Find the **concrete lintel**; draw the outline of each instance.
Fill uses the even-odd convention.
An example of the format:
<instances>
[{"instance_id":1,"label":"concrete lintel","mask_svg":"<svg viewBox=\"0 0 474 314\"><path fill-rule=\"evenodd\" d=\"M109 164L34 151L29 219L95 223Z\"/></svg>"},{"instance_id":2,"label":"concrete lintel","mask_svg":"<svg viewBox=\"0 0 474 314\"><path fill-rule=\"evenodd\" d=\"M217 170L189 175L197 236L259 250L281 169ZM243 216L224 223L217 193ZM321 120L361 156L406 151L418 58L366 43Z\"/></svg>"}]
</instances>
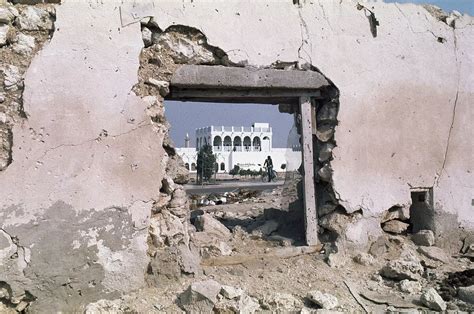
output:
<instances>
[{"instance_id":1,"label":"concrete lintel","mask_svg":"<svg viewBox=\"0 0 474 314\"><path fill-rule=\"evenodd\" d=\"M251 103L273 104L286 103L299 104L299 97L304 96L315 98L320 98L321 94L319 90L308 92L304 90L289 90L253 89L241 90L231 89L193 89L172 87L170 93L166 98L170 100L192 101L207 102L244 103L253 102Z\"/></svg>"},{"instance_id":2,"label":"concrete lintel","mask_svg":"<svg viewBox=\"0 0 474 314\"><path fill-rule=\"evenodd\" d=\"M301 97L300 99L301 122L302 147L304 174L304 184L303 188L304 204L305 232L307 245L314 245L318 244L318 223L316 206L313 160L313 149L312 112L311 97Z\"/></svg>"},{"instance_id":3,"label":"concrete lintel","mask_svg":"<svg viewBox=\"0 0 474 314\"><path fill-rule=\"evenodd\" d=\"M171 86L183 88L208 88L247 89L267 89L302 90L313 91L329 85L329 83L324 76L317 72L313 71L284 70L270 69L254 69L235 67L192 65L182 65L173 75L171 81Z\"/></svg>"}]
</instances>

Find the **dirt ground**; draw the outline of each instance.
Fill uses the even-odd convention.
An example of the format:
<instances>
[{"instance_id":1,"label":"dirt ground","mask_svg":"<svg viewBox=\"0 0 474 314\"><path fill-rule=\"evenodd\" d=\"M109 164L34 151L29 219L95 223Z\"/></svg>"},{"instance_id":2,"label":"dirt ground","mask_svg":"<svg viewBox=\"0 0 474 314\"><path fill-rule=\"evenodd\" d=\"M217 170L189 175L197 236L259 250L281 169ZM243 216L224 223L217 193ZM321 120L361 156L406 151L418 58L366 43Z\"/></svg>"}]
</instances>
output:
<instances>
[{"instance_id":1,"label":"dirt ground","mask_svg":"<svg viewBox=\"0 0 474 314\"><path fill-rule=\"evenodd\" d=\"M202 197L193 197L193 212L201 215L206 212L221 222L232 232L230 239L225 241L228 252L221 254L201 249L202 261L202 273L194 276L183 276L181 281L161 286L147 288L122 298L109 310L140 312L182 312L178 297L193 282L212 279L221 284L243 289L246 294L258 301L261 307L258 311L303 312L322 311L307 299L308 292L316 290L333 295L338 299L338 306L332 310L341 311L380 312L384 311L401 312L412 312L429 310L420 301L421 291L404 292L400 291L400 280L389 279L381 276L380 271L387 263L408 255L414 256L424 268L424 272L418 281L423 290L434 287L447 301L447 309L469 311L474 311L474 305L463 302L452 296L454 292L453 280L447 280L448 276L455 277L452 273L474 269L474 264L470 259L457 256L448 256L449 261L445 262L436 261L417 252L417 248L408 235L394 235L386 234L377 241L384 250L371 249L372 255L360 251L332 254L328 263L328 257L332 250L329 244L316 248L312 252L299 254L299 247L303 245L303 235L285 212L292 201L291 196L294 192L285 187L280 187L271 192L261 192L243 191L240 196L231 194L208 196L204 198L213 200L210 204L219 203L226 198L224 203L217 205L199 206L204 202ZM278 221L278 229L267 234L274 226L262 231L260 227L270 220Z\"/></svg>"}]
</instances>

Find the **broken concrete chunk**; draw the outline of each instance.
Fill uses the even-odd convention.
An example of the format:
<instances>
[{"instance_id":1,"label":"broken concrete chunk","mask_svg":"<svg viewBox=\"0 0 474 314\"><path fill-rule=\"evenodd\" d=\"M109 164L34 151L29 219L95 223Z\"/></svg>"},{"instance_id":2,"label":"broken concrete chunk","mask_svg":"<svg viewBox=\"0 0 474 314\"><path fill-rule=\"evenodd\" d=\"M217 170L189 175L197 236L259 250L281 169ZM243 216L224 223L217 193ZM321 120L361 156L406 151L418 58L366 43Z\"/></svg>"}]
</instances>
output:
<instances>
[{"instance_id":1,"label":"broken concrete chunk","mask_svg":"<svg viewBox=\"0 0 474 314\"><path fill-rule=\"evenodd\" d=\"M182 293L179 298L179 305L189 313L209 313L213 311L214 306L217 302L217 297L221 289L221 285L217 282L211 279L205 281L195 282L190 285L187 290Z\"/></svg>"},{"instance_id":2,"label":"broken concrete chunk","mask_svg":"<svg viewBox=\"0 0 474 314\"><path fill-rule=\"evenodd\" d=\"M409 224L398 220L391 220L383 224L383 228L382 229L386 232L397 234L401 234L405 232L406 232L407 228L408 230Z\"/></svg>"},{"instance_id":3,"label":"broken concrete chunk","mask_svg":"<svg viewBox=\"0 0 474 314\"><path fill-rule=\"evenodd\" d=\"M447 307L446 303L445 302L433 287L424 291L420 299L423 304L429 308L436 311L445 311Z\"/></svg>"},{"instance_id":4,"label":"broken concrete chunk","mask_svg":"<svg viewBox=\"0 0 474 314\"><path fill-rule=\"evenodd\" d=\"M327 142L333 137L334 133L334 127L326 125L324 125L322 126L317 128L316 135L317 138L322 142Z\"/></svg>"},{"instance_id":5,"label":"broken concrete chunk","mask_svg":"<svg viewBox=\"0 0 474 314\"><path fill-rule=\"evenodd\" d=\"M432 246L422 246L418 247L418 252L429 258L439 262L448 263L450 259L448 255L440 248Z\"/></svg>"},{"instance_id":6,"label":"broken concrete chunk","mask_svg":"<svg viewBox=\"0 0 474 314\"><path fill-rule=\"evenodd\" d=\"M390 261L381 269L380 274L382 276L391 279L400 280L407 279L416 281L420 279L422 274L424 270L422 265L418 261L412 260L407 260L399 259L401 260Z\"/></svg>"},{"instance_id":7,"label":"broken concrete chunk","mask_svg":"<svg viewBox=\"0 0 474 314\"><path fill-rule=\"evenodd\" d=\"M399 287L402 292L403 292L411 294L418 294L421 292L422 288L421 284L417 281L413 281L405 279L401 281L400 280Z\"/></svg>"},{"instance_id":8,"label":"broken concrete chunk","mask_svg":"<svg viewBox=\"0 0 474 314\"><path fill-rule=\"evenodd\" d=\"M315 291L308 292L307 297L310 301L324 309L330 310L338 306L338 299L334 296L328 293L324 293L315 290Z\"/></svg>"},{"instance_id":9,"label":"broken concrete chunk","mask_svg":"<svg viewBox=\"0 0 474 314\"><path fill-rule=\"evenodd\" d=\"M150 227L149 231L151 239L155 247L160 247L164 245L169 245L173 246L183 242L185 238L186 232L186 228L178 217L165 210L163 211L150 219Z\"/></svg>"},{"instance_id":10,"label":"broken concrete chunk","mask_svg":"<svg viewBox=\"0 0 474 314\"><path fill-rule=\"evenodd\" d=\"M148 47L152 45L152 38L153 32L152 34L151 30L146 27L143 27L142 30L142 37L144 44L145 47Z\"/></svg>"},{"instance_id":11,"label":"broken concrete chunk","mask_svg":"<svg viewBox=\"0 0 474 314\"><path fill-rule=\"evenodd\" d=\"M243 294L243 290L239 288L231 287L233 286L222 285L220 293L223 296L228 299L234 299L242 296Z\"/></svg>"},{"instance_id":12,"label":"broken concrete chunk","mask_svg":"<svg viewBox=\"0 0 474 314\"><path fill-rule=\"evenodd\" d=\"M15 43L13 46L13 50L18 53L23 55L27 55L31 53L35 47L35 38L32 36L26 35L22 33L19 33L15 38Z\"/></svg>"},{"instance_id":13,"label":"broken concrete chunk","mask_svg":"<svg viewBox=\"0 0 474 314\"><path fill-rule=\"evenodd\" d=\"M374 258L371 254L364 253L360 253L354 257L354 261L359 264L361 265L368 266L372 265L375 263L375 259Z\"/></svg>"},{"instance_id":14,"label":"broken concrete chunk","mask_svg":"<svg viewBox=\"0 0 474 314\"><path fill-rule=\"evenodd\" d=\"M463 245L461 251L461 253L465 254L468 253L474 253L474 235L467 235L463 241Z\"/></svg>"},{"instance_id":15,"label":"broken concrete chunk","mask_svg":"<svg viewBox=\"0 0 474 314\"><path fill-rule=\"evenodd\" d=\"M0 25L0 47L5 46L8 42L8 33L10 29L10 26L8 25Z\"/></svg>"},{"instance_id":16,"label":"broken concrete chunk","mask_svg":"<svg viewBox=\"0 0 474 314\"><path fill-rule=\"evenodd\" d=\"M195 221L195 225L197 230L202 232L202 231L213 234L217 236L220 236L224 238L228 238L232 235L229 229L216 219L211 216L211 215L206 213L206 214L197 217Z\"/></svg>"},{"instance_id":17,"label":"broken concrete chunk","mask_svg":"<svg viewBox=\"0 0 474 314\"><path fill-rule=\"evenodd\" d=\"M171 209L172 208L177 208L186 205L187 201L187 197L186 193L182 187L180 185L179 188L175 188L175 189L172 195L172 199L169 205Z\"/></svg>"},{"instance_id":18,"label":"broken concrete chunk","mask_svg":"<svg viewBox=\"0 0 474 314\"><path fill-rule=\"evenodd\" d=\"M187 244L182 243L178 246L179 254L179 264L182 272L186 274L192 274L197 275L201 273L201 265L200 267L201 260L199 254L197 250L191 250Z\"/></svg>"},{"instance_id":19,"label":"broken concrete chunk","mask_svg":"<svg viewBox=\"0 0 474 314\"><path fill-rule=\"evenodd\" d=\"M459 299L471 304L474 304L474 285L466 287L459 287L458 291L458 295Z\"/></svg>"},{"instance_id":20,"label":"broken concrete chunk","mask_svg":"<svg viewBox=\"0 0 474 314\"><path fill-rule=\"evenodd\" d=\"M169 176L165 175L164 176L163 180L162 178L162 183L161 190L164 192L169 195L172 195L173 193L176 188L176 186L172 179Z\"/></svg>"},{"instance_id":21,"label":"broken concrete chunk","mask_svg":"<svg viewBox=\"0 0 474 314\"><path fill-rule=\"evenodd\" d=\"M45 10L38 7L32 6L28 6L22 10L21 13L17 19L16 22L18 26L21 30L35 31L36 30L52 30L53 26L53 23L51 18L49 12Z\"/></svg>"},{"instance_id":22,"label":"broken concrete chunk","mask_svg":"<svg viewBox=\"0 0 474 314\"><path fill-rule=\"evenodd\" d=\"M382 223L384 223L391 220L395 220L406 221L410 219L410 215L408 207L395 206L384 212L381 222Z\"/></svg>"},{"instance_id":23,"label":"broken concrete chunk","mask_svg":"<svg viewBox=\"0 0 474 314\"><path fill-rule=\"evenodd\" d=\"M289 293L269 293L260 301L261 305L264 309L273 311L278 310L293 310L302 307L302 302Z\"/></svg>"},{"instance_id":24,"label":"broken concrete chunk","mask_svg":"<svg viewBox=\"0 0 474 314\"><path fill-rule=\"evenodd\" d=\"M88 304L85 309L84 312L86 314L107 313L119 313L123 311L124 310L121 306L121 302L122 303L120 299L112 300L108 300L102 299L92 303Z\"/></svg>"},{"instance_id":25,"label":"broken concrete chunk","mask_svg":"<svg viewBox=\"0 0 474 314\"><path fill-rule=\"evenodd\" d=\"M6 7L0 7L0 24L8 24L12 22L15 17L13 13Z\"/></svg>"},{"instance_id":26,"label":"broken concrete chunk","mask_svg":"<svg viewBox=\"0 0 474 314\"><path fill-rule=\"evenodd\" d=\"M412 236L412 241L416 244L422 246L433 246L435 242L435 239L433 231L429 230L420 230L420 231L413 235Z\"/></svg>"}]
</instances>

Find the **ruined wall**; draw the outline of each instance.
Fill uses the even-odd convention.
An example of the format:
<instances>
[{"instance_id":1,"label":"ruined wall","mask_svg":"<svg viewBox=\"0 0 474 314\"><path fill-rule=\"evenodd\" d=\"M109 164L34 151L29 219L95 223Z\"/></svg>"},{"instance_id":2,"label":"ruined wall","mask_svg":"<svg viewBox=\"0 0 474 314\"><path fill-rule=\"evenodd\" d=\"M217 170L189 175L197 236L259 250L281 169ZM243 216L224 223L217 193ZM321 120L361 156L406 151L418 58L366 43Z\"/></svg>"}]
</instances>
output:
<instances>
[{"instance_id":1,"label":"ruined wall","mask_svg":"<svg viewBox=\"0 0 474 314\"><path fill-rule=\"evenodd\" d=\"M192 273L182 256L192 257L192 249L186 232L166 235L167 226L160 222L175 223L179 228L186 228L186 209L179 177L179 163L167 136L168 126L163 116L162 100L177 59L188 58L181 63L210 64L268 67L278 61L312 65L326 75L339 89L339 110L332 161L331 187L345 214L351 213L346 238L357 243L366 243L369 235L381 232L379 216L391 207L410 205L410 187L433 187L436 209L442 214L449 214L465 227L474 228L471 200L473 193L472 162L472 128L473 34L472 17L444 18L420 6L373 3L370 8L380 23L375 36L364 9L358 10L352 1L338 2L322 0L297 6L290 1L247 3L237 2L141 2L133 4L68 1L55 7L53 37L48 43L48 32L35 35L46 43L28 67L29 61L20 68L27 74L15 95L6 89L10 81L3 78L7 106L3 110L2 138L0 185L1 258L0 287L8 292L8 301L15 306L22 300L32 303L32 309L77 309L87 302L140 288L153 275L171 280L181 272ZM153 40L160 41L167 51L150 51ZM180 269L162 269L167 260L177 262ZM14 49L15 41L8 39L0 53ZM7 24L18 25L18 17L12 17ZM2 68L16 62L2 59ZM185 36L172 38L181 31ZM341 218L333 215L325 220Z\"/></svg>"}]
</instances>

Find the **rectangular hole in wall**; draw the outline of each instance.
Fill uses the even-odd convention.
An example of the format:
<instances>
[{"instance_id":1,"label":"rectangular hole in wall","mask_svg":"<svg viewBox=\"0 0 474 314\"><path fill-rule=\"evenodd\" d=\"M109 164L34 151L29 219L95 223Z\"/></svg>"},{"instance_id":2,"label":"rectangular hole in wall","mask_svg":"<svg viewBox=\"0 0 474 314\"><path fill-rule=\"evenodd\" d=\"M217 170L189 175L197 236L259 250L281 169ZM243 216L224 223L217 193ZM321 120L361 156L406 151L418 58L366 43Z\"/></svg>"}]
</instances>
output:
<instances>
[{"instance_id":1,"label":"rectangular hole in wall","mask_svg":"<svg viewBox=\"0 0 474 314\"><path fill-rule=\"evenodd\" d=\"M420 188L411 190L411 196L412 204L410 208L410 221L413 234L421 230L430 230L434 231L434 215L432 188Z\"/></svg>"},{"instance_id":2,"label":"rectangular hole in wall","mask_svg":"<svg viewBox=\"0 0 474 314\"><path fill-rule=\"evenodd\" d=\"M198 216L207 212L231 230L239 227L249 234L254 234L263 239L278 242L284 241L297 245L304 244L304 232L300 215L302 206L297 191L302 178L298 170L301 165L302 156L300 138L296 128L293 114L279 112L278 105L264 104L199 102L193 101L165 100L165 113L170 126L170 136L185 167L189 172L190 182L184 187L192 202L192 223L199 229L199 224L195 222ZM205 145L209 145L216 158L213 174L202 182L198 171L207 169L199 166L198 153ZM271 157L276 179L269 182L264 165L267 156ZM249 247L249 255L253 249Z\"/></svg>"}]
</instances>

